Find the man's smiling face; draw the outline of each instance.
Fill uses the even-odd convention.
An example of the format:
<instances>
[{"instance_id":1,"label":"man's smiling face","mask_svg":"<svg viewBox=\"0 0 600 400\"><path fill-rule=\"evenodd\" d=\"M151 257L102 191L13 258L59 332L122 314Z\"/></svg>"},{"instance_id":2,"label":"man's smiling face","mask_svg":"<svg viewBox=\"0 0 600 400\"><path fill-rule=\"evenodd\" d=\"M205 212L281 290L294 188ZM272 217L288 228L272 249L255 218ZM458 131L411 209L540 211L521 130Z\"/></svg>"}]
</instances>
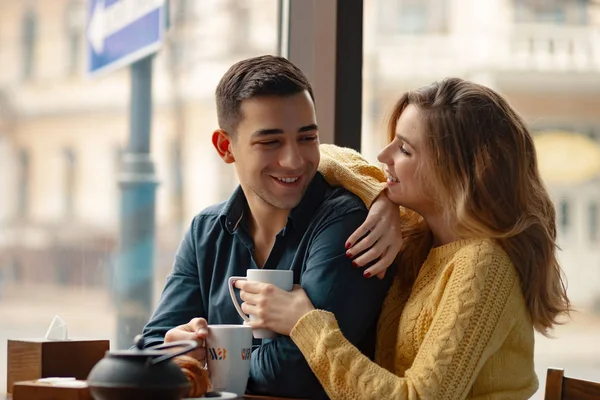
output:
<instances>
[{"instance_id":1,"label":"man's smiling face","mask_svg":"<svg viewBox=\"0 0 600 400\"><path fill-rule=\"evenodd\" d=\"M235 161L235 166L241 186L250 204L256 201L280 210L290 210L298 205L316 173L320 159L318 131L314 104L308 92L304 91L290 96L260 96L242 101L240 109L242 118L231 141L230 149Z\"/></svg>"}]
</instances>

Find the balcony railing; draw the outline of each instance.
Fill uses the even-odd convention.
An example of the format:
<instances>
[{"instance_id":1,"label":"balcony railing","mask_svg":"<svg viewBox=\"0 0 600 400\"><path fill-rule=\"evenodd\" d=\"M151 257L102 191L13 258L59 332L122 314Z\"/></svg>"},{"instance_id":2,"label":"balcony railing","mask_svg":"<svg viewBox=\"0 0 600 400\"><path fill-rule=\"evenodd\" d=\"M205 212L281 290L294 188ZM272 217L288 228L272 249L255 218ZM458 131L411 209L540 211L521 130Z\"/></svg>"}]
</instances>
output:
<instances>
[{"instance_id":1,"label":"balcony railing","mask_svg":"<svg viewBox=\"0 0 600 400\"><path fill-rule=\"evenodd\" d=\"M520 25L514 27L508 39L509 43L508 51L504 53L502 65L506 68L515 69L560 71L600 71L600 27L541 25Z\"/></svg>"},{"instance_id":2,"label":"balcony railing","mask_svg":"<svg viewBox=\"0 0 600 400\"><path fill-rule=\"evenodd\" d=\"M485 71L539 71L562 72L600 72L600 27L592 26L530 25L519 24L497 32L470 34L426 35L406 35L382 36L373 42L378 44L367 50L371 56L378 57L382 74L390 76L416 75L463 74Z\"/></svg>"}]
</instances>

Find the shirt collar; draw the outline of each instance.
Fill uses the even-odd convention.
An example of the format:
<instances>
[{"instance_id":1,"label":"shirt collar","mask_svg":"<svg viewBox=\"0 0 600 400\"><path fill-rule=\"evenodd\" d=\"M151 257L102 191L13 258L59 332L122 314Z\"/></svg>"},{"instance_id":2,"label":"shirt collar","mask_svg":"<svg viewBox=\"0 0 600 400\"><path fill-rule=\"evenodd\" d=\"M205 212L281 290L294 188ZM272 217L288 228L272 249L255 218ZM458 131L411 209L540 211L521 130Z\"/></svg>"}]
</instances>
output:
<instances>
[{"instance_id":1,"label":"shirt collar","mask_svg":"<svg viewBox=\"0 0 600 400\"><path fill-rule=\"evenodd\" d=\"M229 234L233 234L242 220L245 211L248 207L246 198L241 186L238 186L226 204L220 216L220 220L223 227Z\"/></svg>"},{"instance_id":2,"label":"shirt collar","mask_svg":"<svg viewBox=\"0 0 600 400\"><path fill-rule=\"evenodd\" d=\"M284 235L290 228L298 232L303 233L308 226L316 210L324 200L326 194L330 187L321 174L317 172L308 187L301 201L289 214L286 226L284 229ZM228 233L233 234L243 219L247 218L244 213L248 210L247 200L241 186L238 186L226 204L221 214L220 219L222 226Z\"/></svg>"}]
</instances>

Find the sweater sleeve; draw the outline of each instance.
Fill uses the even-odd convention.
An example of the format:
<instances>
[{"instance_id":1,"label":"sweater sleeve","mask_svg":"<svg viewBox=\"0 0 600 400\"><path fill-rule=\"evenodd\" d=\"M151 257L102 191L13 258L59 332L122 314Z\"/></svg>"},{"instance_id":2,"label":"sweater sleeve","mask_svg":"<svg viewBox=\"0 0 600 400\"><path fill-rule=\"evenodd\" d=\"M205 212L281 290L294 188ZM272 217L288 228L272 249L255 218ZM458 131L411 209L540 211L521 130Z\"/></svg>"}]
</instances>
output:
<instances>
[{"instance_id":1,"label":"sweater sleeve","mask_svg":"<svg viewBox=\"0 0 600 400\"><path fill-rule=\"evenodd\" d=\"M511 313L516 307L524 306L515 269L508 261L495 259L492 254L474 254L475 259L457 261L428 331L423 333L424 338L414 361L403 377L397 376L369 360L345 339L338 327L334 315L317 309L299 320L291 335L331 399L462 399L466 397L484 363L501 345L514 323ZM400 339L409 341L420 332L404 333ZM408 317L420 318L421 314Z\"/></svg>"},{"instance_id":2,"label":"sweater sleeve","mask_svg":"<svg viewBox=\"0 0 600 400\"><path fill-rule=\"evenodd\" d=\"M328 144L320 144L321 159L318 170L325 178L328 183L333 186L342 186L358 196L365 204L369 208L373 202L386 187L385 180L385 176L380 168L374 165L369 164L367 160L359 153L351 149Z\"/></svg>"}]
</instances>

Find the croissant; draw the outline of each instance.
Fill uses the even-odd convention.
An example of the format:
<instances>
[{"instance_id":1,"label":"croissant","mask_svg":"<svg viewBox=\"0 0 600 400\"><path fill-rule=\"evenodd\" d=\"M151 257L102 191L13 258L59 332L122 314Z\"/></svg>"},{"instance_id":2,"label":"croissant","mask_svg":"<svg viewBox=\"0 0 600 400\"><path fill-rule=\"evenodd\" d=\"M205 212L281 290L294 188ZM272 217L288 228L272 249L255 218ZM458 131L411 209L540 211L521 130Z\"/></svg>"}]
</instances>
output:
<instances>
[{"instance_id":1,"label":"croissant","mask_svg":"<svg viewBox=\"0 0 600 400\"><path fill-rule=\"evenodd\" d=\"M182 355L174 358L173 360L180 368L191 385L188 395L185 397L198 397L202 396L209 391L210 385L210 378L207 369L203 368L200 362L194 358L186 355Z\"/></svg>"}]
</instances>

